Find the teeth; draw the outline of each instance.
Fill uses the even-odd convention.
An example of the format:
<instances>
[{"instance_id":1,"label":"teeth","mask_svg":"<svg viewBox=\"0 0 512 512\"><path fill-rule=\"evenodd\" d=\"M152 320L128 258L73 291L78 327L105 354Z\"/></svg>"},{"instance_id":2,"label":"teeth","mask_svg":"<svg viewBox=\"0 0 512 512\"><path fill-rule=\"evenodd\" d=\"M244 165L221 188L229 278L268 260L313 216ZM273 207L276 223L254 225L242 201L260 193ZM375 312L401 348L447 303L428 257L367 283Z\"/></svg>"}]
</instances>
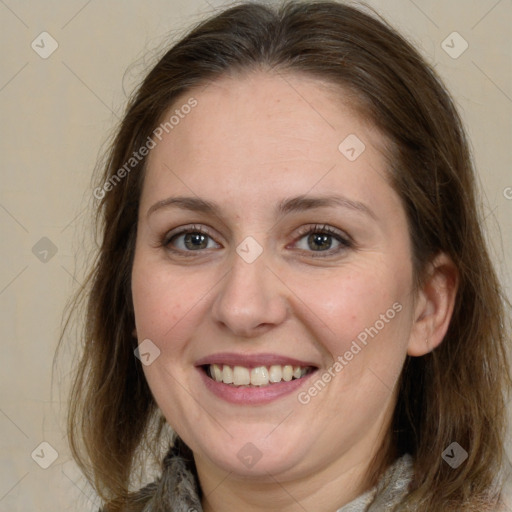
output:
<instances>
[{"instance_id":1,"label":"teeth","mask_svg":"<svg viewBox=\"0 0 512 512\"><path fill-rule=\"evenodd\" d=\"M288 382L292 380L293 376L293 367L290 365L286 365L283 367L282 378L285 382Z\"/></svg>"},{"instance_id":2,"label":"teeth","mask_svg":"<svg viewBox=\"0 0 512 512\"><path fill-rule=\"evenodd\" d=\"M244 367L238 366L233 367L233 384L236 386L246 385L250 384L251 380L250 373L249 369Z\"/></svg>"},{"instance_id":3,"label":"teeth","mask_svg":"<svg viewBox=\"0 0 512 512\"><path fill-rule=\"evenodd\" d=\"M309 373L310 369L305 367L286 365L273 365L269 367L261 366L250 369L242 366L233 366L212 364L208 368L208 373L215 381L236 386L265 386L283 381L288 382L294 379L299 379Z\"/></svg>"},{"instance_id":4,"label":"teeth","mask_svg":"<svg viewBox=\"0 0 512 512\"><path fill-rule=\"evenodd\" d=\"M266 367L256 367L251 370L250 377L250 381L251 385L256 386L269 385L269 373Z\"/></svg>"},{"instance_id":5,"label":"teeth","mask_svg":"<svg viewBox=\"0 0 512 512\"><path fill-rule=\"evenodd\" d=\"M215 364L210 367L211 373L215 381L219 382L223 380L223 372L221 368L217 365Z\"/></svg>"},{"instance_id":6,"label":"teeth","mask_svg":"<svg viewBox=\"0 0 512 512\"><path fill-rule=\"evenodd\" d=\"M282 367L279 365L272 365L269 370L269 381L273 383L281 382L282 378Z\"/></svg>"},{"instance_id":7,"label":"teeth","mask_svg":"<svg viewBox=\"0 0 512 512\"><path fill-rule=\"evenodd\" d=\"M234 382L233 379L233 370L232 368L228 366L224 366L222 372L222 382L229 384Z\"/></svg>"}]
</instances>

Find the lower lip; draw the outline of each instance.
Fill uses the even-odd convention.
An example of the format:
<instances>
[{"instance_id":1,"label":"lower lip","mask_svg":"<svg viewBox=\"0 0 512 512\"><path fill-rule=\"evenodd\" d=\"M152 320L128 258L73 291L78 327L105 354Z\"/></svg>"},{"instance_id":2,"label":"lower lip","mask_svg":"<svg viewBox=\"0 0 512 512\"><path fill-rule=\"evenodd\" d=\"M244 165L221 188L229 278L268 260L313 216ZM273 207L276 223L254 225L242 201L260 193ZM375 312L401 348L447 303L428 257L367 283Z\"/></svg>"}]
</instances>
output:
<instances>
[{"instance_id":1,"label":"lower lip","mask_svg":"<svg viewBox=\"0 0 512 512\"><path fill-rule=\"evenodd\" d=\"M197 368L200 374L204 383L209 390L218 397L230 403L240 405L256 405L269 403L280 398L295 392L308 381L310 377L316 373L316 370L301 378L292 380L288 382L283 381L259 387L238 387L220 382L218 382L207 376L204 370Z\"/></svg>"}]
</instances>

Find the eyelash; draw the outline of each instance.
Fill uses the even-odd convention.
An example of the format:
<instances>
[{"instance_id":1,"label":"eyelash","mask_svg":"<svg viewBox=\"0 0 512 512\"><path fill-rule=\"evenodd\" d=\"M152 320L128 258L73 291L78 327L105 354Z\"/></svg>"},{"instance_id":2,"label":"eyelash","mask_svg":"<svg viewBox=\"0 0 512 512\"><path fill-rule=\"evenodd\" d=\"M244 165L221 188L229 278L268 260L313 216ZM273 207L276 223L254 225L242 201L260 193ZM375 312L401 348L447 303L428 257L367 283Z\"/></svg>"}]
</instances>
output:
<instances>
[{"instance_id":1,"label":"eyelash","mask_svg":"<svg viewBox=\"0 0 512 512\"><path fill-rule=\"evenodd\" d=\"M318 234L325 234L330 236L340 243L340 247L323 251L305 251L311 254L312 257L325 257L332 256L344 250L355 247L354 246L353 240L347 235L327 225L316 224L316 225L303 226L299 231L297 237L293 243L296 243L307 235Z\"/></svg>"},{"instance_id":2,"label":"eyelash","mask_svg":"<svg viewBox=\"0 0 512 512\"><path fill-rule=\"evenodd\" d=\"M331 256L347 249L354 247L354 243L351 237L327 225L316 224L316 225L303 226L299 231L296 238L293 243L296 243L307 235L318 234L325 234L330 236L336 240L340 245L340 247L323 251L306 251L313 257L318 258ZM187 257L196 256L198 255L193 253L203 252L205 249L194 251L192 250L186 251L179 249L172 248L171 242L181 236L189 234L201 234L207 236L214 241L213 236L203 227L194 225L173 233L167 234L162 242L162 246L175 253L181 256Z\"/></svg>"}]
</instances>

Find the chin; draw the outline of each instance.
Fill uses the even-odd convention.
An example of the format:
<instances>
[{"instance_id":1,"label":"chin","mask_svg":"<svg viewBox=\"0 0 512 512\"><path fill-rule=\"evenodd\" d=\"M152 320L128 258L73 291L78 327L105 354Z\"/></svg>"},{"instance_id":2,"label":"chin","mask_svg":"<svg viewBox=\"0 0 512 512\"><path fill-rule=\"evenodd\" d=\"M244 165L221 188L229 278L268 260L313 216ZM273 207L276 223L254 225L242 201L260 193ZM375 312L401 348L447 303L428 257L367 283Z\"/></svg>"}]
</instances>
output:
<instances>
[{"instance_id":1,"label":"chin","mask_svg":"<svg viewBox=\"0 0 512 512\"><path fill-rule=\"evenodd\" d=\"M228 428L233 437L230 436L225 432L203 437L200 442L189 441L192 449L197 457L207 459L212 464L219 469L244 478L257 478L262 480L269 480L280 475L284 478L298 475L303 470L310 443L301 436L293 436L284 429L279 435L275 432L269 435L261 433L261 428L254 426L254 428L244 426L243 430L238 432ZM217 439L213 444L212 439Z\"/></svg>"}]
</instances>

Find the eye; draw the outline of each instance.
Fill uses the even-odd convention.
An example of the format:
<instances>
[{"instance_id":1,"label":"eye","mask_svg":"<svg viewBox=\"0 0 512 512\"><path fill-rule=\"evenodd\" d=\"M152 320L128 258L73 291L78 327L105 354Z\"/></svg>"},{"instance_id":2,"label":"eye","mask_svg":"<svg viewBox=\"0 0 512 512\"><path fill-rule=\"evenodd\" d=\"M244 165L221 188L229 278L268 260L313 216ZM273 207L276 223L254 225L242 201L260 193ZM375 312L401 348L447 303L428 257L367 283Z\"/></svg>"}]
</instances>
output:
<instances>
[{"instance_id":1,"label":"eye","mask_svg":"<svg viewBox=\"0 0 512 512\"><path fill-rule=\"evenodd\" d=\"M214 249L222 247L202 228L192 227L176 232L170 233L162 245L172 250L186 252L200 251L206 249Z\"/></svg>"},{"instance_id":2,"label":"eye","mask_svg":"<svg viewBox=\"0 0 512 512\"><path fill-rule=\"evenodd\" d=\"M331 255L353 246L349 237L326 225L317 225L315 226L307 226L303 229L300 238L294 244L298 249L310 252L323 253L328 253L323 255Z\"/></svg>"}]
</instances>

